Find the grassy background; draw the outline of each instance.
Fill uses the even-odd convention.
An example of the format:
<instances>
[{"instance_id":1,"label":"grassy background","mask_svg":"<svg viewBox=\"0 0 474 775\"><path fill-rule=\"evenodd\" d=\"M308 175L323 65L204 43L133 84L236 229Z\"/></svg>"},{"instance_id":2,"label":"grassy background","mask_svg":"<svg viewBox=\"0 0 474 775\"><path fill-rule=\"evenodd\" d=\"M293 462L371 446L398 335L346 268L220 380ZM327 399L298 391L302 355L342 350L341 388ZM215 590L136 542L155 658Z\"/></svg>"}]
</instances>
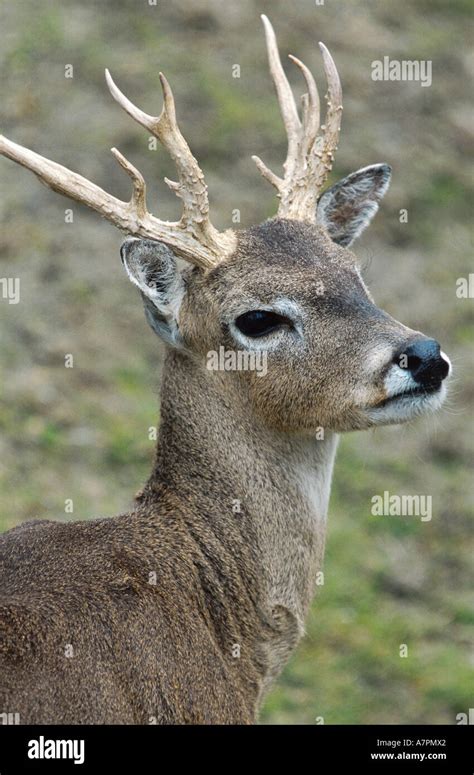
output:
<instances>
[{"instance_id":1,"label":"grassy background","mask_svg":"<svg viewBox=\"0 0 474 775\"><path fill-rule=\"evenodd\" d=\"M394 166L394 182L378 217L356 248L377 301L402 322L439 338L454 362L456 374L448 406L440 416L409 427L346 436L341 442L331 502L325 580L307 625L307 635L266 703L262 720L268 723L372 723L455 723L455 715L472 707L472 654L468 648L473 618L469 583L472 572L472 490L469 477L472 436L472 299L456 298L456 279L468 275L472 247L467 225L473 194L466 159L473 144L473 115L466 106L465 84L474 71L474 59L468 50L470 0L379 0L375 2L315 2L182 0L150 6L146 0L61 1L5 0L1 9L1 129L9 137L75 169L125 199L130 184L108 151L114 144L146 174L151 209L165 218L176 217L178 204L161 179L175 173L164 152L149 150L147 134L120 111L107 92L102 71L108 65L121 88L142 108L156 114L162 105L156 73L163 68L174 88L181 127L206 172L216 225L231 225L232 209L240 208L243 227L264 219L276 210L271 190L259 177L249 156L255 152L277 170L285 154L285 140L268 73L259 13L267 12L275 25L283 54L293 52L311 66L322 84L321 60L315 42L322 38L335 56L345 92L343 130L333 179L373 162L386 161ZM122 273L119 258L120 234L93 214L43 188L29 173L1 160L1 277L20 277L21 303L13 306L1 299L0 529L34 517L85 518L124 511L149 471L153 445L147 430L157 421L157 384L163 352L144 321L140 300ZM383 491L433 495L433 520L371 517L370 499ZM371 62L386 55L396 59L433 59L433 85L428 89L416 83L371 81ZM408 223L399 223L399 208L408 208ZM75 222L65 223L65 209L72 206ZM289 69L295 88L301 92L299 74ZM74 66L74 79L63 77L67 63ZM399 658L399 644L408 644L408 658ZM74 514L65 513L65 499L73 499ZM64 368L67 353L74 356L74 369ZM232 64L241 66L241 79L232 78Z\"/></svg>"}]
</instances>

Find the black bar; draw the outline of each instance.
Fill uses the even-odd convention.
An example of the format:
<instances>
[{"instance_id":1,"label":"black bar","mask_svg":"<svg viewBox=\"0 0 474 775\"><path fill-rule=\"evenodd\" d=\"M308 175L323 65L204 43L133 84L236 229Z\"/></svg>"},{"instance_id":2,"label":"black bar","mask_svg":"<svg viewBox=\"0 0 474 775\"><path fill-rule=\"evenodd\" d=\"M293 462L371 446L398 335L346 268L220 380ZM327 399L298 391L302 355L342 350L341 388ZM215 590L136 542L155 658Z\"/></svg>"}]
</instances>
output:
<instances>
[{"instance_id":1,"label":"black bar","mask_svg":"<svg viewBox=\"0 0 474 775\"><path fill-rule=\"evenodd\" d=\"M23 773L73 772L78 773L112 772L151 773L174 770L185 764L191 765L193 771L204 767L224 773L231 767L241 764L244 772L254 767L257 758L268 768L274 764L281 767L284 761L319 775L331 774L332 768L342 773L362 772L447 773L454 775L470 775L474 772L472 726L335 726L265 726L241 727L75 726L0 726L0 775L19 775ZM75 764L73 759L31 759L28 754L64 753L81 758L80 746L73 749L73 741L84 741L84 763ZM57 749L55 741L70 741Z\"/></svg>"}]
</instances>

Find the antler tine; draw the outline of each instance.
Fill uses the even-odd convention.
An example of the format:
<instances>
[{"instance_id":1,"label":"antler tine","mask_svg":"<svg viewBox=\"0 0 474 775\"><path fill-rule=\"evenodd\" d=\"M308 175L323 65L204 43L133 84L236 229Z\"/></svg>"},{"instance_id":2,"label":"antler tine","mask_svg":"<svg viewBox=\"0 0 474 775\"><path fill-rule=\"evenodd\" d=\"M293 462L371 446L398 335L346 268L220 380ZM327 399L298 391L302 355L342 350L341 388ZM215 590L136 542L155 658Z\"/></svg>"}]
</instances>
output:
<instances>
[{"instance_id":1,"label":"antler tine","mask_svg":"<svg viewBox=\"0 0 474 775\"><path fill-rule=\"evenodd\" d=\"M307 66L300 60L296 57L290 54L289 56L290 60L299 67L305 79L308 90L307 99L303 99L303 127L307 149L309 151L317 135L320 124L320 102L318 90L313 75Z\"/></svg>"},{"instance_id":2,"label":"antler tine","mask_svg":"<svg viewBox=\"0 0 474 775\"><path fill-rule=\"evenodd\" d=\"M283 186L284 180L271 171L260 158L256 155L252 155L252 159L255 163L259 171L264 178L272 185L276 188L278 192L277 196L280 196L280 192Z\"/></svg>"},{"instance_id":3,"label":"antler tine","mask_svg":"<svg viewBox=\"0 0 474 775\"><path fill-rule=\"evenodd\" d=\"M320 41L319 46L322 54L328 89L327 100L327 109L324 130L324 142L321 160L320 173L321 177L317 184L320 188L324 183L331 170L334 157L334 153L337 149L342 116L342 90L339 76L333 59L326 46Z\"/></svg>"},{"instance_id":4,"label":"antler tine","mask_svg":"<svg viewBox=\"0 0 474 775\"><path fill-rule=\"evenodd\" d=\"M0 135L0 153L33 172L41 181L55 191L90 207L125 233L164 242L171 247L184 259L205 269L213 268L235 248L236 236L231 230L221 233L214 228L209 219L209 206L206 183L198 164L177 125L173 95L166 79L160 74L164 98L163 110L159 117L148 116L123 95L106 70L106 79L112 95L128 114L157 137L170 154L177 167L179 183L167 182L183 200L183 215L178 222L169 222L160 220L149 213L146 206L146 185L142 174L116 149L112 148L113 155L133 181L133 192L129 202L122 201L80 175Z\"/></svg>"},{"instance_id":5,"label":"antler tine","mask_svg":"<svg viewBox=\"0 0 474 775\"><path fill-rule=\"evenodd\" d=\"M170 85L163 74L159 74L164 100L161 114L157 117L149 115L137 107L122 93L113 80L110 72L106 69L106 81L111 94L118 103L131 117L155 136L169 153L177 168L179 183L175 184L171 181L165 181L183 201L183 215L180 223L199 237L204 236L212 242L218 238L218 233L209 222L209 203L206 183L202 172L179 128L176 118L174 98Z\"/></svg>"},{"instance_id":6,"label":"antler tine","mask_svg":"<svg viewBox=\"0 0 474 775\"><path fill-rule=\"evenodd\" d=\"M256 155L252 157L262 175L277 189L280 202L278 210L279 217L308 221L315 221L318 195L331 170L340 130L342 105L342 92L339 78L333 59L324 45L320 44L328 87L328 104L325 124L321 127L322 135L318 137L320 117L320 102L316 83L310 71L303 62L290 54L290 59L295 63L302 73L307 85L307 93L302 96L303 113L300 121L291 89L282 67L275 34L267 16L262 16L264 27L271 73L274 81L288 140L288 153L284 166L284 178L277 177Z\"/></svg>"},{"instance_id":7,"label":"antler tine","mask_svg":"<svg viewBox=\"0 0 474 775\"><path fill-rule=\"evenodd\" d=\"M261 16L265 30L269 66L277 94L281 113L287 134L288 140L288 154L287 159L284 165L285 172L291 172L293 166L296 161L297 149L301 125L292 91L289 83L281 63L275 32L267 16L263 14Z\"/></svg>"},{"instance_id":8,"label":"antler tine","mask_svg":"<svg viewBox=\"0 0 474 775\"><path fill-rule=\"evenodd\" d=\"M124 202L111 195L87 179L55 162L48 159L0 135L0 154L8 158L33 172L39 180L56 192L82 203L97 211L120 229L133 233L130 222L130 212L129 203Z\"/></svg>"},{"instance_id":9,"label":"antler tine","mask_svg":"<svg viewBox=\"0 0 474 775\"><path fill-rule=\"evenodd\" d=\"M131 204L136 212L139 219L145 217L147 212L146 201L146 183L141 173L128 161L124 155L119 152L115 147L110 150L120 165L132 179L133 185L133 190L131 200Z\"/></svg>"}]
</instances>

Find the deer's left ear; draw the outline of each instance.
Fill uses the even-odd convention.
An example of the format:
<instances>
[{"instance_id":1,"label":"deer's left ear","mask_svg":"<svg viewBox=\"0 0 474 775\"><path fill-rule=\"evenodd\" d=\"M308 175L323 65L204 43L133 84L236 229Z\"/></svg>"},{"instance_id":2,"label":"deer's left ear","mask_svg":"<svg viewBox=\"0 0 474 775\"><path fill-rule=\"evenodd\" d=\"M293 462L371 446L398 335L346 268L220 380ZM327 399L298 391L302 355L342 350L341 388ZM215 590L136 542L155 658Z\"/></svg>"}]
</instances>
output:
<instances>
[{"instance_id":1,"label":"deer's left ear","mask_svg":"<svg viewBox=\"0 0 474 775\"><path fill-rule=\"evenodd\" d=\"M183 279L177 264L176 257L168 246L163 243L147 239L132 238L127 239L121 246L121 258L129 278L140 290L144 305L146 319L153 330L167 343L175 347L181 347L181 342L178 321L179 311L185 291Z\"/></svg>"},{"instance_id":2,"label":"deer's left ear","mask_svg":"<svg viewBox=\"0 0 474 775\"><path fill-rule=\"evenodd\" d=\"M333 241L345 247L350 246L353 242L367 227L378 210L380 201L388 189L391 177L391 167L386 164L376 164L361 169L340 180L320 197L317 207L317 221L326 229Z\"/></svg>"}]
</instances>

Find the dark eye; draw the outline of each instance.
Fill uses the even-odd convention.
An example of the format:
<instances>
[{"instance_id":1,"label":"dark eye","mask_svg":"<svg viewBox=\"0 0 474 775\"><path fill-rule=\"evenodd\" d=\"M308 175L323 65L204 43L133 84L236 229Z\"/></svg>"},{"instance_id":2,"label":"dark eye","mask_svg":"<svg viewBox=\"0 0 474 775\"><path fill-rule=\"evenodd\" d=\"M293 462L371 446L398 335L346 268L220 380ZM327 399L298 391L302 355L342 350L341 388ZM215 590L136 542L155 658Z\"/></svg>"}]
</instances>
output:
<instances>
[{"instance_id":1,"label":"dark eye","mask_svg":"<svg viewBox=\"0 0 474 775\"><path fill-rule=\"evenodd\" d=\"M236 318L235 323L236 327L245 335L251 337L261 337L284 325L291 325L291 321L287 317L271 311L263 310L255 310L243 314Z\"/></svg>"}]
</instances>

